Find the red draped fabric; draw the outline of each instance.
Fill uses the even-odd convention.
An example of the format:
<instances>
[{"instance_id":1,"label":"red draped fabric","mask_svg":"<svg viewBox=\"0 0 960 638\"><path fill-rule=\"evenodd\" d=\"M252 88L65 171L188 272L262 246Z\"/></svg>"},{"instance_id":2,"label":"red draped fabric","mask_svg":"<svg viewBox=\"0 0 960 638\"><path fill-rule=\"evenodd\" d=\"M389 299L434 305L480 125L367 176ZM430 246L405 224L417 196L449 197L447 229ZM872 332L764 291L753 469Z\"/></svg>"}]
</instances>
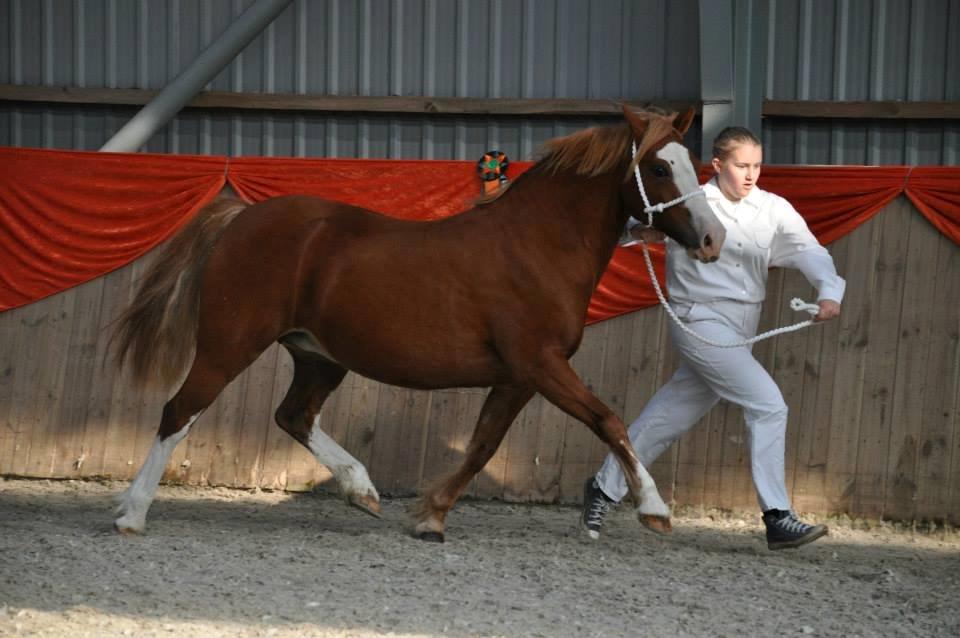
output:
<instances>
[{"instance_id":1,"label":"red draped fabric","mask_svg":"<svg viewBox=\"0 0 960 638\"><path fill-rule=\"evenodd\" d=\"M912 169L906 185L905 194L925 217L942 233L960 245L960 170L952 167L917 167Z\"/></svg>"},{"instance_id":2,"label":"red draped fabric","mask_svg":"<svg viewBox=\"0 0 960 638\"><path fill-rule=\"evenodd\" d=\"M0 311L23 305L95 278L131 262L176 232L198 209L215 197L225 183L226 158L205 156L129 155L13 148L0 148L0 285Z\"/></svg>"},{"instance_id":3,"label":"red draped fabric","mask_svg":"<svg viewBox=\"0 0 960 638\"><path fill-rule=\"evenodd\" d=\"M884 167L826 166L821 167L767 166L762 169L758 186L786 198L802 215L813 232L823 244L828 244L851 232L860 225L866 222L903 191L908 167ZM956 175L960 176L960 171L955 171Z\"/></svg>"},{"instance_id":4,"label":"red draped fabric","mask_svg":"<svg viewBox=\"0 0 960 638\"><path fill-rule=\"evenodd\" d=\"M334 199L402 218L421 220L439 219L465 209L481 192L473 161L238 158L71 152L0 147L3 170L0 174L0 311L23 305L96 277L132 261L172 235L221 190L226 178L242 198L254 202L279 194L302 193ZM838 239L869 219L898 194L904 193L933 225L960 246L960 168L916 167L766 167L759 185L790 200L824 244ZM590 323L656 304L639 246L618 249L593 298L587 315ZM663 249L655 245L652 256L659 276L663 274ZM530 166L530 162L513 162L508 172L513 179Z\"/></svg>"},{"instance_id":5,"label":"red draped fabric","mask_svg":"<svg viewBox=\"0 0 960 638\"><path fill-rule=\"evenodd\" d=\"M305 194L331 199L366 208L392 216L415 220L429 220L443 218L465 210L480 194L475 164L462 161L423 161L339 159L231 158L228 180L239 195L248 202L258 202L271 197L288 194Z\"/></svg>"}]
</instances>

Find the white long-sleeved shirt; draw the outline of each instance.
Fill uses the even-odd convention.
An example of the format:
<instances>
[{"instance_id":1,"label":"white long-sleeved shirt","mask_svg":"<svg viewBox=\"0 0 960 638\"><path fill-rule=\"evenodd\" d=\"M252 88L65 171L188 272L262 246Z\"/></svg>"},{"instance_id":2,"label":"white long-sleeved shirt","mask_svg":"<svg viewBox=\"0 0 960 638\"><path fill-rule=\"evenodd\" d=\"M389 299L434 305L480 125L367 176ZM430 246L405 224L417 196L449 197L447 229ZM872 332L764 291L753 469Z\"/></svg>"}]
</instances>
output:
<instances>
[{"instance_id":1,"label":"white long-sleeved shirt","mask_svg":"<svg viewBox=\"0 0 960 638\"><path fill-rule=\"evenodd\" d=\"M684 247L667 238L667 285L672 303L681 304L702 303L719 300L733 300L755 303L764 301L769 266L790 267L800 270L818 293L817 301L827 299L841 303L845 288L845 280L838 276L832 257L809 230L804 220L788 201L776 195L755 187L748 196L735 203L725 199L714 178L702 186L709 204L728 232L718 261L705 264L688 256Z\"/></svg>"}]
</instances>

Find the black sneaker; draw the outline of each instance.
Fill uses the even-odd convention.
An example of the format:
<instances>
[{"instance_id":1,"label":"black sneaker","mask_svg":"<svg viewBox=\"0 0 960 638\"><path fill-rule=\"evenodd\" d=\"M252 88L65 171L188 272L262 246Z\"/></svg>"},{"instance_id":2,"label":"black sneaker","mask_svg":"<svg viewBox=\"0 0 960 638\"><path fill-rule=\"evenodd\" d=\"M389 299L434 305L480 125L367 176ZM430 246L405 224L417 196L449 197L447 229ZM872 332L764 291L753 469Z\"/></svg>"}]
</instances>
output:
<instances>
[{"instance_id":1,"label":"black sneaker","mask_svg":"<svg viewBox=\"0 0 960 638\"><path fill-rule=\"evenodd\" d=\"M775 550L798 547L811 542L827 534L828 530L825 525L809 525L800 521L792 511L786 510L769 510L763 514L763 521L766 527L766 536L769 550Z\"/></svg>"},{"instance_id":2,"label":"black sneaker","mask_svg":"<svg viewBox=\"0 0 960 638\"><path fill-rule=\"evenodd\" d=\"M616 507L616 502L610 499L599 487L592 476L586 482L584 488L583 508L581 515L581 526L593 540L598 539L605 517L612 507Z\"/></svg>"}]
</instances>

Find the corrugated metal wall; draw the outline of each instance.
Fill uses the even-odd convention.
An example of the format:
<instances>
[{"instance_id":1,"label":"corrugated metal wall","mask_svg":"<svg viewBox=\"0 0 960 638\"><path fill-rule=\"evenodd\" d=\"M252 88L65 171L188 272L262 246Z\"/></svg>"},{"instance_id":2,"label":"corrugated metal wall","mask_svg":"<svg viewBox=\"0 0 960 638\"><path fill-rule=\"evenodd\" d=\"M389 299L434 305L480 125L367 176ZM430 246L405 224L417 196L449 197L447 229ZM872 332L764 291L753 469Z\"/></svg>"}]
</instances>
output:
<instances>
[{"instance_id":1,"label":"corrugated metal wall","mask_svg":"<svg viewBox=\"0 0 960 638\"><path fill-rule=\"evenodd\" d=\"M697 100L700 93L698 2L657 0L297 0L209 86L212 90L333 95L648 99ZM776 100L960 100L960 0L770 0L764 6L767 36L765 98ZM0 83L97 88L162 88L253 1L250 0L0 0ZM203 154L472 159L496 146L515 159L528 159L543 140L603 121L583 118L387 116L188 111L148 143L147 151ZM769 163L960 165L960 122L921 120L808 120L767 118L762 129ZM68 106L48 107L0 103L0 144L71 149L97 149L135 112L133 108Z\"/></svg>"},{"instance_id":2,"label":"corrugated metal wall","mask_svg":"<svg viewBox=\"0 0 960 638\"><path fill-rule=\"evenodd\" d=\"M211 90L332 95L567 98L698 99L697 0L662 0L585 2L581 0L526 0L522 2L475 0L296 0L209 85ZM163 88L248 6L251 0L0 0L0 39L0 83L119 88ZM582 118L408 116L404 117L310 114L263 114L187 111L147 144L152 152L282 156L385 157L437 159L475 159L491 148L499 148L515 159L529 159L542 141L600 121ZM71 149L97 149L136 111L122 108L17 106L0 104L0 144Z\"/></svg>"},{"instance_id":3,"label":"corrugated metal wall","mask_svg":"<svg viewBox=\"0 0 960 638\"><path fill-rule=\"evenodd\" d=\"M771 0L768 7L766 99L778 100L838 100L960 101L960 0ZM956 120L939 121L929 120L798 120L765 118L763 131L767 162L783 164L922 165L960 165L960 123Z\"/></svg>"}]
</instances>

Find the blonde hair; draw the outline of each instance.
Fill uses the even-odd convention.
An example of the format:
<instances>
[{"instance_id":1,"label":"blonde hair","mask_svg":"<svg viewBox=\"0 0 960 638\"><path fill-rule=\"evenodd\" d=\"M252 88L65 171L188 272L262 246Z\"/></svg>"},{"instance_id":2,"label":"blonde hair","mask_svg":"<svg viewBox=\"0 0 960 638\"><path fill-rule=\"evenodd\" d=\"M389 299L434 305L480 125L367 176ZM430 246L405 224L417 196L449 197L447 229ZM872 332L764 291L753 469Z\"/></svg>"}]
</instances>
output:
<instances>
[{"instance_id":1,"label":"blonde hair","mask_svg":"<svg viewBox=\"0 0 960 638\"><path fill-rule=\"evenodd\" d=\"M714 139L712 151L713 156L721 161L725 160L734 148L742 144L749 143L757 146L761 146L760 140L748 129L741 127L725 127Z\"/></svg>"}]
</instances>

